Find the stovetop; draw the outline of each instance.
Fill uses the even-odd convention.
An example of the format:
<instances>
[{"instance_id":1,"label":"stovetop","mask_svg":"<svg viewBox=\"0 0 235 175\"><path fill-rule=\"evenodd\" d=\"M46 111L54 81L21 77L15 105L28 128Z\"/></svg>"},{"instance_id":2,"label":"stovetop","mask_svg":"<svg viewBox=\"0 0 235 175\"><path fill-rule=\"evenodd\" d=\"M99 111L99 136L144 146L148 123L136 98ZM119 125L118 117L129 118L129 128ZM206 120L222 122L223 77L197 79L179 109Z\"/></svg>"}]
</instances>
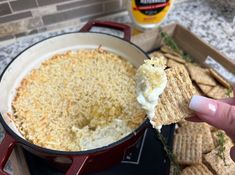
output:
<instances>
[{"instance_id":1,"label":"stovetop","mask_svg":"<svg viewBox=\"0 0 235 175\"><path fill-rule=\"evenodd\" d=\"M103 171L97 173L89 174L90 175L129 175L158 174L169 175L169 170L170 164L168 159L163 149L162 143L158 140L157 135L155 130L151 128L148 128L142 138L138 142L129 152L119 164L112 167ZM32 175L63 175L64 173L52 167L44 160L31 154L25 150L26 161L27 160L30 171ZM174 125L169 125L171 126L166 126L162 128L162 133L166 140L169 148L172 148L172 144L174 131Z\"/></svg>"}]
</instances>

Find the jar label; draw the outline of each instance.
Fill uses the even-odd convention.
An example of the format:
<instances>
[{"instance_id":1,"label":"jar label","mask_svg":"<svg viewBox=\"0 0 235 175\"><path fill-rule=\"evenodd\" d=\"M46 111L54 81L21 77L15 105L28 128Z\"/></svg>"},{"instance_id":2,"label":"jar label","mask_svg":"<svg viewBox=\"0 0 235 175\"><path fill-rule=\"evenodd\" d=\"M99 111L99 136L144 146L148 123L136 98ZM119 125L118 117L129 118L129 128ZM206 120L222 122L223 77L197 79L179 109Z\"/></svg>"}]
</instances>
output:
<instances>
[{"instance_id":1,"label":"jar label","mask_svg":"<svg viewBox=\"0 0 235 175\"><path fill-rule=\"evenodd\" d=\"M134 18L137 23L146 24L152 24L161 22L169 11L172 0L132 0L131 6L132 14Z\"/></svg>"}]
</instances>

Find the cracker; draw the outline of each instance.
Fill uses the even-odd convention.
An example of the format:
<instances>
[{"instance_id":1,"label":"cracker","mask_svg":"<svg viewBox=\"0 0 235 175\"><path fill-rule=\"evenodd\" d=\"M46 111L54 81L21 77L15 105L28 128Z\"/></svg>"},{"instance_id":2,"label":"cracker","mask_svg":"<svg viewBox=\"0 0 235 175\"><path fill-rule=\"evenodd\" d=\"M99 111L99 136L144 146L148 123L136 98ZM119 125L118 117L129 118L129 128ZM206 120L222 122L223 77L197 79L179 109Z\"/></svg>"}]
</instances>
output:
<instances>
[{"instance_id":1,"label":"cracker","mask_svg":"<svg viewBox=\"0 0 235 175\"><path fill-rule=\"evenodd\" d=\"M153 52L152 52L148 55L151 57L165 57L163 53L159 51L155 51Z\"/></svg>"},{"instance_id":2,"label":"cracker","mask_svg":"<svg viewBox=\"0 0 235 175\"><path fill-rule=\"evenodd\" d=\"M157 126L161 125L165 125L178 122L184 118L189 117L192 113L192 112L188 107L188 105L192 96L196 94L196 91L192 84L191 79L190 80L187 70L184 68L178 67L174 67L172 68L166 70L166 71L168 82L167 81L167 86L164 91L159 100L157 107L156 106L155 116L152 121L153 121L153 125Z\"/></svg>"},{"instance_id":3,"label":"cracker","mask_svg":"<svg viewBox=\"0 0 235 175\"><path fill-rule=\"evenodd\" d=\"M183 66L184 68L184 65L171 59L169 59L167 63L167 66L170 67Z\"/></svg>"},{"instance_id":4,"label":"cracker","mask_svg":"<svg viewBox=\"0 0 235 175\"><path fill-rule=\"evenodd\" d=\"M199 132L204 129L211 128L209 127L211 126L206 123L202 123L204 122L198 123L192 122L185 120L180 120L182 121L178 121L180 122L178 123L180 127L180 129L194 130L194 132Z\"/></svg>"},{"instance_id":5,"label":"cracker","mask_svg":"<svg viewBox=\"0 0 235 175\"><path fill-rule=\"evenodd\" d=\"M216 175L234 175L235 173L235 164L231 158L230 157L230 148L231 148L233 144L229 142L227 142L226 141L224 154L225 158L225 162L217 155L218 151L218 147L209 153L204 156L205 162L209 169Z\"/></svg>"},{"instance_id":6,"label":"cracker","mask_svg":"<svg viewBox=\"0 0 235 175\"><path fill-rule=\"evenodd\" d=\"M204 123L197 123L185 121L181 121L179 124L181 127L178 128L177 131L180 135L182 132L182 134L186 133L190 135L194 135L195 133L202 134L202 151L203 153L207 153L211 151L211 150L215 148L214 143L214 141L210 130L210 126L208 124Z\"/></svg>"},{"instance_id":7,"label":"cracker","mask_svg":"<svg viewBox=\"0 0 235 175\"><path fill-rule=\"evenodd\" d=\"M168 58L183 64L187 63L186 62L183 58L182 60L182 57L172 55L168 53L164 54L164 56Z\"/></svg>"},{"instance_id":8,"label":"cracker","mask_svg":"<svg viewBox=\"0 0 235 175\"><path fill-rule=\"evenodd\" d=\"M230 88L231 87L229 83L220 75L214 70L213 69L209 69L210 74L219 82L222 83L220 84L227 88Z\"/></svg>"},{"instance_id":9,"label":"cracker","mask_svg":"<svg viewBox=\"0 0 235 175\"><path fill-rule=\"evenodd\" d=\"M200 95L204 96L205 95L201 90L196 83L197 82L192 82L193 85L196 90L197 94Z\"/></svg>"},{"instance_id":10,"label":"cracker","mask_svg":"<svg viewBox=\"0 0 235 175\"><path fill-rule=\"evenodd\" d=\"M213 175L211 171L209 171L209 169L203 164L197 164L199 165L194 165L187 167L182 171L181 175Z\"/></svg>"},{"instance_id":11,"label":"cracker","mask_svg":"<svg viewBox=\"0 0 235 175\"><path fill-rule=\"evenodd\" d=\"M213 87L213 86L201 84L197 84L201 91L206 95Z\"/></svg>"},{"instance_id":12,"label":"cracker","mask_svg":"<svg viewBox=\"0 0 235 175\"><path fill-rule=\"evenodd\" d=\"M165 53L171 53L173 50L169 47L165 45L161 46L160 50Z\"/></svg>"},{"instance_id":13,"label":"cracker","mask_svg":"<svg viewBox=\"0 0 235 175\"><path fill-rule=\"evenodd\" d=\"M170 166L169 175L179 175L181 171L182 167L176 167L176 165L172 164ZM179 170L179 168L180 168L180 169Z\"/></svg>"},{"instance_id":14,"label":"cracker","mask_svg":"<svg viewBox=\"0 0 235 175\"><path fill-rule=\"evenodd\" d=\"M213 142L214 140L214 145L217 147L219 144L219 138L218 134L221 133L224 135L224 139L226 143L228 142L232 142L230 138L231 137L228 137L226 133L222 130L219 130L212 132Z\"/></svg>"},{"instance_id":15,"label":"cracker","mask_svg":"<svg viewBox=\"0 0 235 175\"><path fill-rule=\"evenodd\" d=\"M169 47L165 45L164 45L159 49L164 53L169 53L176 56L181 57L181 54L180 54L176 52L172 49Z\"/></svg>"},{"instance_id":16,"label":"cracker","mask_svg":"<svg viewBox=\"0 0 235 175\"><path fill-rule=\"evenodd\" d=\"M215 132L219 130L219 129L213 126L210 126L210 128L211 132Z\"/></svg>"},{"instance_id":17,"label":"cracker","mask_svg":"<svg viewBox=\"0 0 235 175\"><path fill-rule=\"evenodd\" d=\"M173 153L174 153L176 157L176 161L180 164L187 165L197 164L202 162L202 135L200 134L191 135L187 134L176 134L174 138L173 149Z\"/></svg>"},{"instance_id":18,"label":"cracker","mask_svg":"<svg viewBox=\"0 0 235 175\"><path fill-rule=\"evenodd\" d=\"M220 85L216 85L218 86L213 87L206 95L212 98L217 99L221 99L231 97L233 96L230 94L228 94L228 89Z\"/></svg>"},{"instance_id":19,"label":"cracker","mask_svg":"<svg viewBox=\"0 0 235 175\"><path fill-rule=\"evenodd\" d=\"M207 69L203 68L200 67L190 63L189 63L185 66L187 66L189 72L192 79L193 80L198 84L202 84L206 85L215 86L217 85L216 81L211 77Z\"/></svg>"},{"instance_id":20,"label":"cracker","mask_svg":"<svg viewBox=\"0 0 235 175\"><path fill-rule=\"evenodd\" d=\"M151 58L160 58L164 60L165 64L166 64L168 59L163 55L165 54L162 54L162 53L158 51L155 51L149 54L150 59Z\"/></svg>"}]
</instances>

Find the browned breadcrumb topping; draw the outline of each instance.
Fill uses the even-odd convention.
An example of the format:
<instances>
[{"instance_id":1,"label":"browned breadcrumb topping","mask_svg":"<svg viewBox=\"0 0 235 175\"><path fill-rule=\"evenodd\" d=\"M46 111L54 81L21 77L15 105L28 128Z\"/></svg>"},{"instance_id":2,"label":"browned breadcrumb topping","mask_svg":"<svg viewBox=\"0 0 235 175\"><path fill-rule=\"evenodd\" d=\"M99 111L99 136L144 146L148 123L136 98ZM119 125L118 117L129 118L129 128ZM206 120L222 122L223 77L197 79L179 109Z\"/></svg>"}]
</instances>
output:
<instances>
[{"instance_id":1,"label":"browned breadcrumb topping","mask_svg":"<svg viewBox=\"0 0 235 175\"><path fill-rule=\"evenodd\" d=\"M17 127L23 136L28 140L33 143L43 147L59 150L74 151L84 150L104 146L120 139L128 134L138 127L143 121L145 117L144 112L139 105L136 99L135 90L135 78L136 68L123 58L115 54L111 53L100 48L98 49L87 49L75 51L70 51L64 54L56 55L42 63L39 68L31 71L23 80L17 90L16 95L12 103L14 113L12 117Z\"/></svg>"}]
</instances>

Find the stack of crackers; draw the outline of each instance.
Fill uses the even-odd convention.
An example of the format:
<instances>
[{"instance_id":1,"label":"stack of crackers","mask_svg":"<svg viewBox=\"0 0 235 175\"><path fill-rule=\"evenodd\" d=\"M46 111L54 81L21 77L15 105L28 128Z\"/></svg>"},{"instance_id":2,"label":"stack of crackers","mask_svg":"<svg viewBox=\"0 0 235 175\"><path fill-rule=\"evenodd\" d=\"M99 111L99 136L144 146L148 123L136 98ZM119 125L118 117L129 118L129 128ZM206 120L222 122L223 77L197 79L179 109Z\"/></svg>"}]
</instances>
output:
<instances>
[{"instance_id":1,"label":"stack of crackers","mask_svg":"<svg viewBox=\"0 0 235 175\"><path fill-rule=\"evenodd\" d=\"M181 68L183 67L187 69L194 86L197 90L199 94L216 99L220 99L230 97L234 96L233 95L231 90L230 92L231 86L222 76L221 76L214 70L212 69L204 68L195 63L193 63L189 62L184 59L183 59L182 55L174 51L169 47L165 45L161 47L160 51L156 51L150 54L150 57L161 57L165 59L167 66L171 68L173 67L177 67Z\"/></svg>"},{"instance_id":2,"label":"stack of crackers","mask_svg":"<svg viewBox=\"0 0 235 175\"><path fill-rule=\"evenodd\" d=\"M214 128L205 123L193 123L184 120L178 123L179 127L175 133L173 145L173 153L176 158L176 162L181 166L182 170L180 175L235 175L235 164L230 157L230 149L233 144L230 138L222 131ZM223 144L221 146L221 138L219 135L219 133L223 134L224 140ZM172 170L171 173L172 175L176 174ZM221 152L221 147L223 148ZM172 169L174 168L172 164Z\"/></svg>"},{"instance_id":3,"label":"stack of crackers","mask_svg":"<svg viewBox=\"0 0 235 175\"><path fill-rule=\"evenodd\" d=\"M166 71L168 82L167 86L160 98L156 110L156 116L153 120L154 125L164 125L172 123L178 123L179 126L175 134L173 148L173 153L176 157L176 162L182 167L181 175L235 175L235 164L231 159L229 153L233 144L231 140L224 132L213 127L205 123L195 123L184 120L184 118L190 117L192 113L188 107L188 105L193 95L201 95L217 99L232 97L234 95L228 90L232 88L229 83L215 71L211 69L201 67L198 64L186 61L181 55L167 46L162 46L160 50L154 52L149 55L151 58L156 57L165 59L165 63L169 67ZM222 133L224 137L224 142L222 146L223 159L221 156L221 139L217 133ZM172 164L170 174L174 175L175 173L174 169L176 168Z\"/></svg>"}]
</instances>

